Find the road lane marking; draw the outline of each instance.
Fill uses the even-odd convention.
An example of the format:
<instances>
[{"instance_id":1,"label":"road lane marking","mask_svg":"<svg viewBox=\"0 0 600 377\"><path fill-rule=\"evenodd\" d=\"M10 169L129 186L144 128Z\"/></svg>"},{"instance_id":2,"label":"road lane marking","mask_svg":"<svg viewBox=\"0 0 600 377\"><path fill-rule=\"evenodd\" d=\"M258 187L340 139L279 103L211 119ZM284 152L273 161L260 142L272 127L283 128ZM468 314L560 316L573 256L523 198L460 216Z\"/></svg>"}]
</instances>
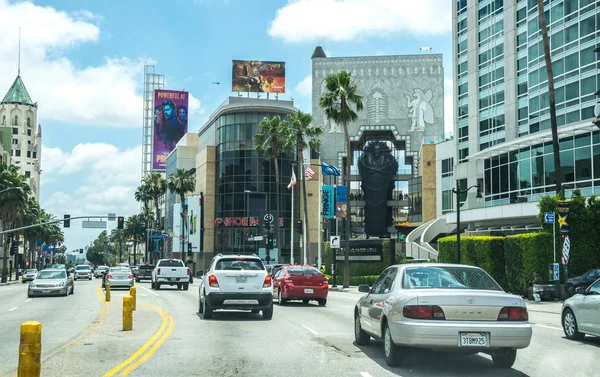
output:
<instances>
[{"instance_id":1,"label":"road lane marking","mask_svg":"<svg viewBox=\"0 0 600 377\"><path fill-rule=\"evenodd\" d=\"M114 375L129 365L137 359L141 355L159 338L166 328L169 321L168 317L163 312L163 310L156 307L152 305L144 304L140 304L140 306L147 307L152 309L156 311L161 316L162 322L161 326L149 340L144 344L133 354L127 359L107 372L103 377L110 377Z\"/></svg>"},{"instance_id":2,"label":"road lane marking","mask_svg":"<svg viewBox=\"0 0 600 377\"><path fill-rule=\"evenodd\" d=\"M300 325L304 328L315 335L319 335L317 334L319 333L314 330L304 325Z\"/></svg>"},{"instance_id":3,"label":"road lane marking","mask_svg":"<svg viewBox=\"0 0 600 377\"><path fill-rule=\"evenodd\" d=\"M17 309L19 307L14 307L10 309L9 308L8 312L11 312Z\"/></svg>"},{"instance_id":4,"label":"road lane marking","mask_svg":"<svg viewBox=\"0 0 600 377\"><path fill-rule=\"evenodd\" d=\"M563 330L562 328L551 326L539 324L535 324L536 326L545 328L550 329L561 331Z\"/></svg>"},{"instance_id":5,"label":"road lane marking","mask_svg":"<svg viewBox=\"0 0 600 377\"><path fill-rule=\"evenodd\" d=\"M372 375L370 373L366 372L360 372L361 376L364 377L372 377Z\"/></svg>"},{"instance_id":6,"label":"road lane marking","mask_svg":"<svg viewBox=\"0 0 600 377\"><path fill-rule=\"evenodd\" d=\"M170 335L173 330L174 325L174 321L173 317L169 314L168 319L170 323L167 330L158 341L154 344L150 350L134 363L127 368L118 375L121 376L127 376L131 371L135 370L138 366L142 364L157 351Z\"/></svg>"},{"instance_id":7,"label":"road lane marking","mask_svg":"<svg viewBox=\"0 0 600 377\"><path fill-rule=\"evenodd\" d=\"M146 291L156 296L158 296L160 295L146 288L141 285L136 285L136 286L141 288Z\"/></svg>"}]
</instances>

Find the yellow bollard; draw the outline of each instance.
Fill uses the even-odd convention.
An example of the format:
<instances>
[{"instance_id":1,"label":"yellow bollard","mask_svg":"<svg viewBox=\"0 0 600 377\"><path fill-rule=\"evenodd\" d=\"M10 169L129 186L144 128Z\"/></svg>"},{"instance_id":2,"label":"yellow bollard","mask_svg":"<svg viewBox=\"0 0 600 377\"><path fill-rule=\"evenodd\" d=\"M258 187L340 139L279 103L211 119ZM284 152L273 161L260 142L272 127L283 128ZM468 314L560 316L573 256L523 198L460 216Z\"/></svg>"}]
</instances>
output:
<instances>
[{"instance_id":1,"label":"yellow bollard","mask_svg":"<svg viewBox=\"0 0 600 377\"><path fill-rule=\"evenodd\" d=\"M18 367L18 377L40 377L41 365L40 359L41 353L41 342L42 324L35 321L29 321L22 323L20 331L20 341Z\"/></svg>"},{"instance_id":2,"label":"yellow bollard","mask_svg":"<svg viewBox=\"0 0 600 377\"><path fill-rule=\"evenodd\" d=\"M136 309L136 287L130 287L130 295L132 298L132 310L135 311Z\"/></svg>"},{"instance_id":3,"label":"yellow bollard","mask_svg":"<svg viewBox=\"0 0 600 377\"><path fill-rule=\"evenodd\" d=\"M110 302L111 298L110 293L110 289L111 285L110 283L106 283L105 286L105 300L106 302Z\"/></svg>"},{"instance_id":4,"label":"yellow bollard","mask_svg":"<svg viewBox=\"0 0 600 377\"><path fill-rule=\"evenodd\" d=\"M132 296L128 295L123 297L123 331L131 331L132 329Z\"/></svg>"}]
</instances>

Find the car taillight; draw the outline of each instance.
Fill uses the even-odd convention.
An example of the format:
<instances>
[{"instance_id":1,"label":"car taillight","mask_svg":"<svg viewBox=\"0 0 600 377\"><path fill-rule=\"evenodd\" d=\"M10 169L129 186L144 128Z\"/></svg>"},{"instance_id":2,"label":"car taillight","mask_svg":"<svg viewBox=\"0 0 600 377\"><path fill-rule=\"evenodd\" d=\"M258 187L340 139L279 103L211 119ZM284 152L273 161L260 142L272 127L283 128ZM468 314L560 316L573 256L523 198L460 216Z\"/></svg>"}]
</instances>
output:
<instances>
[{"instance_id":1,"label":"car taillight","mask_svg":"<svg viewBox=\"0 0 600 377\"><path fill-rule=\"evenodd\" d=\"M191 268L188 268L188 274L192 275L192 271Z\"/></svg>"},{"instance_id":2,"label":"car taillight","mask_svg":"<svg viewBox=\"0 0 600 377\"><path fill-rule=\"evenodd\" d=\"M526 308L522 307L503 307L500 311L497 321L528 321L528 312Z\"/></svg>"},{"instance_id":3,"label":"car taillight","mask_svg":"<svg viewBox=\"0 0 600 377\"><path fill-rule=\"evenodd\" d=\"M109 279L112 279L114 277L111 275L107 275L108 280Z\"/></svg>"},{"instance_id":4,"label":"car taillight","mask_svg":"<svg viewBox=\"0 0 600 377\"><path fill-rule=\"evenodd\" d=\"M130 279L134 277L133 275L129 275L128 278Z\"/></svg>"},{"instance_id":5,"label":"car taillight","mask_svg":"<svg viewBox=\"0 0 600 377\"><path fill-rule=\"evenodd\" d=\"M161 270L159 267L157 270L157 274L160 274Z\"/></svg>"},{"instance_id":6,"label":"car taillight","mask_svg":"<svg viewBox=\"0 0 600 377\"><path fill-rule=\"evenodd\" d=\"M208 278L209 286L211 287L218 288L219 286L217 279L215 275L209 275Z\"/></svg>"},{"instance_id":7,"label":"car taillight","mask_svg":"<svg viewBox=\"0 0 600 377\"><path fill-rule=\"evenodd\" d=\"M443 311L439 306L435 305L406 305L403 309L403 315L405 318L418 319L426 319L441 320L445 320L445 315Z\"/></svg>"},{"instance_id":8,"label":"car taillight","mask_svg":"<svg viewBox=\"0 0 600 377\"><path fill-rule=\"evenodd\" d=\"M263 285L263 288L267 288L271 287L272 283L272 279L270 275L267 275L265 278Z\"/></svg>"}]
</instances>

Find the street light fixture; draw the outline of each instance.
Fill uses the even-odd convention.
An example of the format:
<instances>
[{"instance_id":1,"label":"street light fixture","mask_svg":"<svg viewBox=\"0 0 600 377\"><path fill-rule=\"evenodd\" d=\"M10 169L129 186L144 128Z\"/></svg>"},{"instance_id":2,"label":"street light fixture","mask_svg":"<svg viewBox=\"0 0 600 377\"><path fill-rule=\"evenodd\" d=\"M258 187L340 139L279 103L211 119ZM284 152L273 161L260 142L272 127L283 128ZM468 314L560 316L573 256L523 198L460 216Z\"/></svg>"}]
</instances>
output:
<instances>
[{"instance_id":1,"label":"street light fixture","mask_svg":"<svg viewBox=\"0 0 600 377\"><path fill-rule=\"evenodd\" d=\"M457 263L459 264L461 263L460 234L461 230L460 215L460 195L468 193L469 190L473 188L477 188L477 192L476 199L483 199L481 193L481 189L479 185L475 185L471 186L464 190L460 190L459 182L457 179L457 187L452 189L452 192L456 194L457 212L457 251L456 249Z\"/></svg>"}]
</instances>

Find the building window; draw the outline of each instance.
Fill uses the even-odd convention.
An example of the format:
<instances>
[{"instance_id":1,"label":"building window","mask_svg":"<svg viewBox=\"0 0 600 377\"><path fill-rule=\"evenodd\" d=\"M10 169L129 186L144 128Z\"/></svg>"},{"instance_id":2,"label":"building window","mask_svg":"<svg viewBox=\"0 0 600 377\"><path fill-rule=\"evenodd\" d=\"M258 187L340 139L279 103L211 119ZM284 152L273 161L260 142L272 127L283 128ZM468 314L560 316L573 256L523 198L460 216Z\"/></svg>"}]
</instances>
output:
<instances>
[{"instance_id":1,"label":"building window","mask_svg":"<svg viewBox=\"0 0 600 377\"><path fill-rule=\"evenodd\" d=\"M13 145L17 145L18 143L18 139L12 139L12 143Z\"/></svg>"},{"instance_id":2,"label":"building window","mask_svg":"<svg viewBox=\"0 0 600 377\"><path fill-rule=\"evenodd\" d=\"M31 176L31 175L30 171L25 171L25 177L30 178Z\"/></svg>"},{"instance_id":3,"label":"building window","mask_svg":"<svg viewBox=\"0 0 600 377\"><path fill-rule=\"evenodd\" d=\"M13 125L18 125L18 116L16 115L15 114L14 121Z\"/></svg>"},{"instance_id":4,"label":"building window","mask_svg":"<svg viewBox=\"0 0 600 377\"><path fill-rule=\"evenodd\" d=\"M2 117L2 123L0 124L5 125L6 125L6 117L4 114Z\"/></svg>"},{"instance_id":5,"label":"building window","mask_svg":"<svg viewBox=\"0 0 600 377\"><path fill-rule=\"evenodd\" d=\"M30 136L32 135L32 133L31 129L27 129L27 135Z\"/></svg>"},{"instance_id":6,"label":"building window","mask_svg":"<svg viewBox=\"0 0 600 377\"><path fill-rule=\"evenodd\" d=\"M27 157L30 158L31 156L31 151L27 151Z\"/></svg>"},{"instance_id":7,"label":"building window","mask_svg":"<svg viewBox=\"0 0 600 377\"><path fill-rule=\"evenodd\" d=\"M18 128L13 128L12 130L12 134L14 135L18 135Z\"/></svg>"},{"instance_id":8,"label":"building window","mask_svg":"<svg viewBox=\"0 0 600 377\"><path fill-rule=\"evenodd\" d=\"M409 207L408 222L419 222L423 221L422 210L422 177L418 176L409 180Z\"/></svg>"},{"instance_id":9,"label":"building window","mask_svg":"<svg viewBox=\"0 0 600 377\"><path fill-rule=\"evenodd\" d=\"M15 155L16 157L20 157L21 155L21 151L22 150L19 149L15 150Z\"/></svg>"},{"instance_id":10,"label":"building window","mask_svg":"<svg viewBox=\"0 0 600 377\"><path fill-rule=\"evenodd\" d=\"M37 152L35 151L33 151L32 158L36 159L37 157Z\"/></svg>"},{"instance_id":11,"label":"building window","mask_svg":"<svg viewBox=\"0 0 600 377\"><path fill-rule=\"evenodd\" d=\"M453 185L453 171L454 165L453 158L441 160L442 193L442 214L447 213L453 211L453 195L452 191Z\"/></svg>"}]
</instances>

